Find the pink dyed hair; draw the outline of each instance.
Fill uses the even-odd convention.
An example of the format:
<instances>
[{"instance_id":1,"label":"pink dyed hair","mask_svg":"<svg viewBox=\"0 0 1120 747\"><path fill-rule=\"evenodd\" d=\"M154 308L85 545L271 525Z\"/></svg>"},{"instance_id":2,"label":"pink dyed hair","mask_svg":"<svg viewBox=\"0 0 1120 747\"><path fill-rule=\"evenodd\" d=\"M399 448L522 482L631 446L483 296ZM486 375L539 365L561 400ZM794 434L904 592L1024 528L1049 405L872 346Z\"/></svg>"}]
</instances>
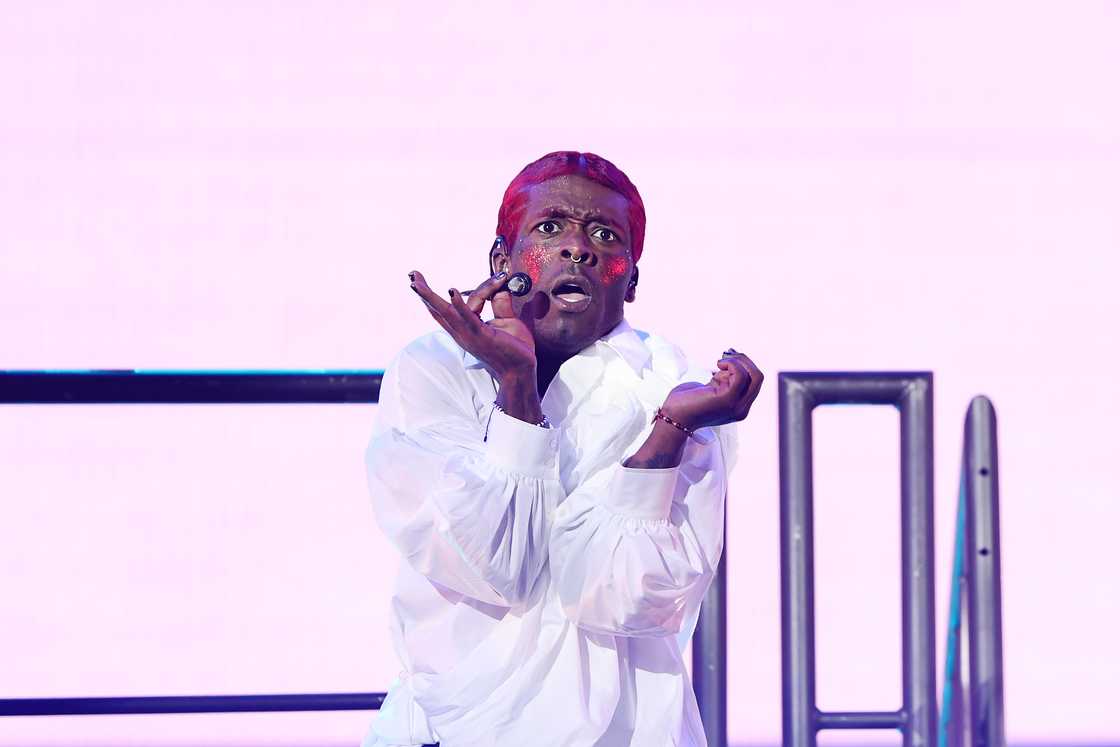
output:
<instances>
[{"instance_id":1,"label":"pink dyed hair","mask_svg":"<svg viewBox=\"0 0 1120 747\"><path fill-rule=\"evenodd\" d=\"M506 189L498 215L497 233L505 237L510 246L515 242L517 228L524 213L530 187L556 177L567 175L578 175L607 187L621 195L627 200L631 250L633 259L636 264L643 250L646 219L644 205L636 188L627 176L611 162L595 154L572 151L558 151L547 154L524 167Z\"/></svg>"}]
</instances>

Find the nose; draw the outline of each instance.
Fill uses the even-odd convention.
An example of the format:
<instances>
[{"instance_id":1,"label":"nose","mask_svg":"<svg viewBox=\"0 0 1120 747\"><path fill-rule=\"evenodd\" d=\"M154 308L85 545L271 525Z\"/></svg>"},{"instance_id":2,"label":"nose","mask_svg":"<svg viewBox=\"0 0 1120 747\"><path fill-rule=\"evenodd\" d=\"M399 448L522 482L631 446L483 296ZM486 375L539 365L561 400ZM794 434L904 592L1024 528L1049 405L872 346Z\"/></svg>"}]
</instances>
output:
<instances>
[{"instance_id":1,"label":"nose","mask_svg":"<svg viewBox=\"0 0 1120 747\"><path fill-rule=\"evenodd\" d=\"M561 257L567 259L576 264L586 264L591 267L597 264L597 255L587 246L581 247L574 247L574 251L564 248L561 252Z\"/></svg>"}]
</instances>

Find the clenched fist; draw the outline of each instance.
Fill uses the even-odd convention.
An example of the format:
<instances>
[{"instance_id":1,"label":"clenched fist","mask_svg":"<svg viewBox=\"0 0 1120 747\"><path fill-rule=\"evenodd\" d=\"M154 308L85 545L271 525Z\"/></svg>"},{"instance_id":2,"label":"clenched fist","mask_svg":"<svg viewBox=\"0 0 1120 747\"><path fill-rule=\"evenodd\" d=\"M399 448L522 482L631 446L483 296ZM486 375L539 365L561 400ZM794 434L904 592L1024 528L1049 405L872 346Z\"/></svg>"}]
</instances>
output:
<instances>
[{"instance_id":1,"label":"clenched fist","mask_svg":"<svg viewBox=\"0 0 1120 747\"><path fill-rule=\"evenodd\" d=\"M708 383L688 382L680 384L669 393L661 410L665 415L691 429L720 425L745 419L760 390L764 377L756 365L745 355L730 348L717 363L717 370Z\"/></svg>"}]
</instances>

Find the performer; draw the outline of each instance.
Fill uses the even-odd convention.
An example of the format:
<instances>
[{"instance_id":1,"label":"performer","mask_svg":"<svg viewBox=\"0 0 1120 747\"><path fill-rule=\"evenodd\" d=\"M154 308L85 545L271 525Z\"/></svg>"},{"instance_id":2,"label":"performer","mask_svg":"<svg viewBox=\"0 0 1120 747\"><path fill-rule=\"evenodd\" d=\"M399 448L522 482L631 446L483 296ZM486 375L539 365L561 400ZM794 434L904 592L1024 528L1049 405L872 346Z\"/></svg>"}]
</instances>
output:
<instances>
[{"instance_id":1,"label":"performer","mask_svg":"<svg viewBox=\"0 0 1120 747\"><path fill-rule=\"evenodd\" d=\"M421 272L409 273L411 287L442 329L408 344L384 373L375 429L365 458L377 522L403 556L392 606L394 644L403 666L362 746L440 744L444 747L702 746L706 741L682 655L720 556L727 477L735 451L734 423L745 419L764 378L747 356L728 349L711 372L689 366L679 348L652 334L634 330L624 318L624 302L634 302L645 229L645 210L634 184L610 162L591 153L555 152L527 165L505 191L490 259L491 276L467 296L453 288L445 296L432 290ZM530 276L531 290L517 298L504 286L516 271ZM702 305L702 293L670 299L683 315ZM479 317L487 301L495 318Z\"/></svg>"}]
</instances>

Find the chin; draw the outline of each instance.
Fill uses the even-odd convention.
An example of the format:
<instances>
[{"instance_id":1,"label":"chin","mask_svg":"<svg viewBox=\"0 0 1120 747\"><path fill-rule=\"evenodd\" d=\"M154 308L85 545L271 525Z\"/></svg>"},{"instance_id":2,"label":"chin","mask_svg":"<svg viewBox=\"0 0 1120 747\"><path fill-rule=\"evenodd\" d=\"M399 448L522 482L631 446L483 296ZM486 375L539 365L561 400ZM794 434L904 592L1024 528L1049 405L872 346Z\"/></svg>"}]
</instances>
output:
<instances>
[{"instance_id":1,"label":"chin","mask_svg":"<svg viewBox=\"0 0 1120 747\"><path fill-rule=\"evenodd\" d=\"M538 349L553 354L568 356L574 355L591 345L614 327L618 322L607 324L599 317L592 322L582 315L564 315L554 318L550 315L538 321L533 331L535 343Z\"/></svg>"},{"instance_id":2,"label":"chin","mask_svg":"<svg viewBox=\"0 0 1120 747\"><path fill-rule=\"evenodd\" d=\"M574 355L595 342L600 335L582 328L576 328L572 325L560 323L546 326L537 326L534 330L534 339L538 349L553 354Z\"/></svg>"}]
</instances>

